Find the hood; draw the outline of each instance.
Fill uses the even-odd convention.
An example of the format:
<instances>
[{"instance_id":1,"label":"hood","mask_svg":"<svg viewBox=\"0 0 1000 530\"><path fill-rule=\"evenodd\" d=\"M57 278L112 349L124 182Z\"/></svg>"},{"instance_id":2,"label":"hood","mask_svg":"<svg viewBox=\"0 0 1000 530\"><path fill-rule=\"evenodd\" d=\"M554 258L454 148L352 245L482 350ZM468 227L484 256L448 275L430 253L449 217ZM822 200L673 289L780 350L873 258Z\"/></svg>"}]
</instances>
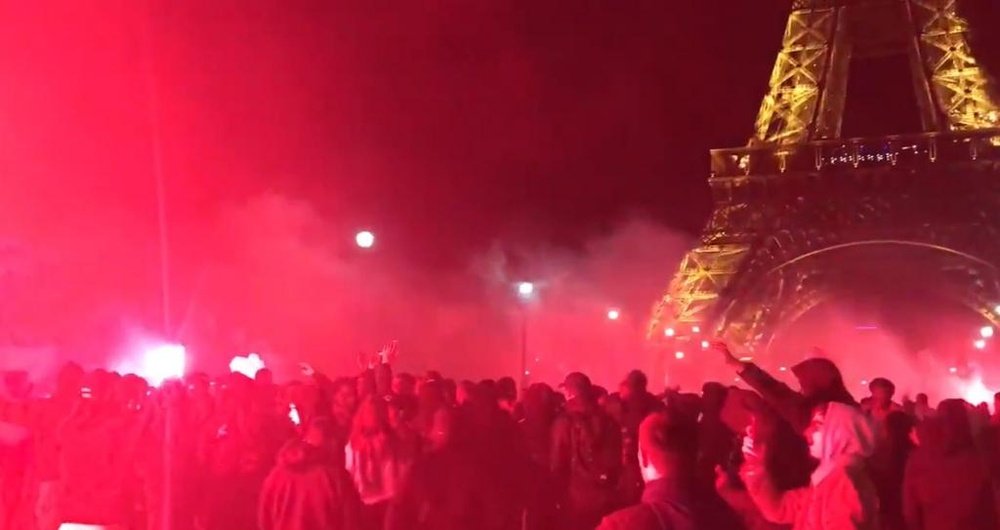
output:
<instances>
[{"instance_id":1,"label":"hood","mask_svg":"<svg viewBox=\"0 0 1000 530\"><path fill-rule=\"evenodd\" d=\"M817 484L837 468L850 466L871 456L875 450L876 430L871 419L854 407L840 403L832 402L828 405L824 419L821 434L821 457L819 465L812 475L812 483Z\"/></svg>"},{"instance_id":2,"label":"hood","mask_svg":"<svg viewBox=\"0 0 1000 530\"><path fill-rule=\"evenodd\" d=\"M300 440L293 440L286 444L280 451L277 458L278 464L292 471L302 471L320 465L333 465L333 459L331 451L324 448L308 444Z\"/></svg>"},{"instance_id":3,"label":"hood","mask_svg":"<svg viewBox=\"0 0 1000 530\"><path fill-rule=\"evenodd\" d=\"M833 362L825 358L810 358L793 366L791 370L799 382L802 393L807 399L817 402L833 401L843 403L855 403L854 399L844 385L841 373Z\"/></svg>"}]
</instances>

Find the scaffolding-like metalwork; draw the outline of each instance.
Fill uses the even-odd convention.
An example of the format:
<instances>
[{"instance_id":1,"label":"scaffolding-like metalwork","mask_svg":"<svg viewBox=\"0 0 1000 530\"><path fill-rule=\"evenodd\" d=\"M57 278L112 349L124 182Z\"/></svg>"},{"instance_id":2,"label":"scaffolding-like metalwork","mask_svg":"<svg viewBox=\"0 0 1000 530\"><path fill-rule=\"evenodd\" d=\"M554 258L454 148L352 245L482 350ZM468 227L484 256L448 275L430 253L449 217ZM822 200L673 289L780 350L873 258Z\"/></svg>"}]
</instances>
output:
<instances>
[{"instance_id":1,"label":"scaffolding-like metalwork","mask_svg":"<svg viewBox=\"0 0 1000 530\"><path fill-rule=\"evenodd\" d=\"M705 329L753 348L768 344L779 324L795 318L827 297L834 272L826 269L826 257L839 250L868 245L902 245L927 251L940 277L941 288L990 319L997 319L993 309L1000 300L1000 114L992 85L970 50L968 24L958 14L956 0L799 0L794 3L768 89L758 114L754 134L747 148L713 150L710 179L715 208L697 247L686 255L667 292L654 308L649 333ZM862 139L841 139L841 128L852 56L904 54L910 65L922 129L909 135Z\"/></svg>"}]
</instances>

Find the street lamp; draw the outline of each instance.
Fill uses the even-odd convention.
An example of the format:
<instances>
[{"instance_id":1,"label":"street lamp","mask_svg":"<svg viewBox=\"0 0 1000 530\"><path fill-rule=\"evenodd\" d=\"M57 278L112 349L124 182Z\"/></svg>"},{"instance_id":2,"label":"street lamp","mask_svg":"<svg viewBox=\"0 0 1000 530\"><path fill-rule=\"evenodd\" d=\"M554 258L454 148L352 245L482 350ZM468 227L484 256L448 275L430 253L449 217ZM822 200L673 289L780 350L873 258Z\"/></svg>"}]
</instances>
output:
<instances>
[{"instance_id":1,"label":"street lamp","mask_svg":"<svg viewBox=\"0 0 1000 530\"><path fill-rule=\"evenodd\" d=\"M528 323L527 302L532 299L535 293L535 286L532 282L522 281L516 284L517 295L522 300L521 309L522 324L521 351L521 386L522 390L527 387L528 379L530 374L527 366L528 350Z\"/></svg>"},{"instance_id":2,"label":"street lamp","mask_svg":"<svg viewBox=\"0 0 1000 530\"><path fill-rule=\"evenodd\" d=\"M607 318L610 320L615 321L619 319L620 317L620 310L615 308L614 308L607 310Z\"/></svg>"},{"instance_id":3,"label":"street lamp","mask_svg":"<svg viewBox=\"0 0 1000 530\"><path fill-rule=\"evenodd\" d=\"M355 236L355 240L356 244L359 248L366 249L372 248L375 242L375 236L372 232L367 230L363 230L358 232Z\"/></svg>"}]
</instances>

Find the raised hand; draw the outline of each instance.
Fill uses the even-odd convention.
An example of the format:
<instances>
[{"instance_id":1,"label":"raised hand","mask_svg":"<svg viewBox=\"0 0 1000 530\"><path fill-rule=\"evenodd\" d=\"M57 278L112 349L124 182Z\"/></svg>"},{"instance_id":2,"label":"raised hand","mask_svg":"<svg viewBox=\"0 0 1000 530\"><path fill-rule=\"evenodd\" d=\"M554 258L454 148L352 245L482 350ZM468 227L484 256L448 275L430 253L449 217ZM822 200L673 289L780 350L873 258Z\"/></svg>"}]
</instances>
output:
<instances>
[{"instance_id":1,"label":"raised hand","mask_svg":"<svg viewBox=\"0 0 1000 530\"><path fill-rule=\"evenodd\" d=\"M720 354L726 364L735 367L742 366L742 362L734 355L726 343L722 341L714 341L712 344L712 349Z\"/></svg>"}]
</instances>

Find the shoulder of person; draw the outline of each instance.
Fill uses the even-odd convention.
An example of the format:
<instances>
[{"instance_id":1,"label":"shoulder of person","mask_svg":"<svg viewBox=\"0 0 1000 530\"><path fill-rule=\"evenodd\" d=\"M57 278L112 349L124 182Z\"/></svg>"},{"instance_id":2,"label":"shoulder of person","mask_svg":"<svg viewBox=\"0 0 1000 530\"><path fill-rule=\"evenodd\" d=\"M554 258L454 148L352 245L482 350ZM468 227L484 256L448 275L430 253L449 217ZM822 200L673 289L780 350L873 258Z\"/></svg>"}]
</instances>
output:
<instances>
[{"instance_id":1,"label":"shoulder of person","mask_svg":"<svg viewBox=\"0 0 1000 530\"><path fill-rule=\"evenodd\" d=\"M670 528L665 528L659 519L651 506L644 504L639 504L616 511L604 518L596 530L670 530Z\"/></svg>"}]
</instances>

